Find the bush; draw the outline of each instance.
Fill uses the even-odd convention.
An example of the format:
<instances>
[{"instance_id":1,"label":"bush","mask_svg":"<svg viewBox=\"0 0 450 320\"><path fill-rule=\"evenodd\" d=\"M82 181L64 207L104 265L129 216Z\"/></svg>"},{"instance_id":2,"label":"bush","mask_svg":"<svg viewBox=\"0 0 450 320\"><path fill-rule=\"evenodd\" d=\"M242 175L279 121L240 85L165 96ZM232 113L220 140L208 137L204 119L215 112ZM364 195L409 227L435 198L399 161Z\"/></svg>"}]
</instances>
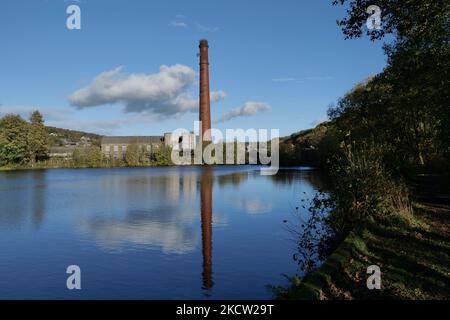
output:
<instances>
[{"instance_id":1,"label":"bush","mask_svg":"<svg viewBox=\"0 0 450 320\"><path fill-rule=\"evenodd\" d=\"M76 147L78 148L75 148L72 154L72 159L75 167L76 166L84 166L86 163L86 156L84 151L82 148Z\"/></svg>"},{"instance_id":2,"label":"bush","mask_svg":"<svg viewBox=\"0 0 450 320\"><path fill-rule=\"evenodd\" d=\"M105 164L103 155L99 147L95 146L91 146L87 148L82 147L78 147L74 149L72 156L73 165L76 167L99 167Z\"/></svg>"},{"instance_id":3,"label":"bush","mask_svg":"<svg viewBox=\"0 0 450 320\"><path fill-rule=\"evenodd\" d=\"M172 149L168 146L164 145L160 146L159 147L155 152L154 157L155 161L154 162L155 165L171 165L173 164L171 158Z\"/></svg>"},{"instance_id":4,"label":"bush","mask_svg":"<svg viewBox=\"0 0 450 320\"><path fill-rule=\"evenodd\" d=\"M331 168L331 172L333 183L333 189L329 198L325 200L332 209L329 218L329 223L337 233L346 234L354 227L364 223L369 219L385 219L394 214L411 214L411 208L407 189L405 185L401 182L396 181L386 170L383 164L380 152L376 149L370 146L364 145L356 147L356 145L343 147L343 154L339 157Z\"/></svg>"},{"instance_id":5,"label":"bush","mask_svg":"<svg viewBox=\"0 0 450 320\"><path fill-rule=\"evenodd\" d=\"M91 168L98 167L102 166L103 155L99 147L94 146L90 146L86 151L87 155L86 156L86 165Z\"/></svg>"},{"instance_id":6,"label":"bush","mask_svg":"<svg viewBox=\"0 0 450 320\"><path fill-rule=\"evenodd\" d=\"M125 159L127 166L138 166L146 163L147 162L145 158L145 153L142 147L137 144L133 143L128 146L126 151L125 158Z\"/></svg>"}]
</instances>

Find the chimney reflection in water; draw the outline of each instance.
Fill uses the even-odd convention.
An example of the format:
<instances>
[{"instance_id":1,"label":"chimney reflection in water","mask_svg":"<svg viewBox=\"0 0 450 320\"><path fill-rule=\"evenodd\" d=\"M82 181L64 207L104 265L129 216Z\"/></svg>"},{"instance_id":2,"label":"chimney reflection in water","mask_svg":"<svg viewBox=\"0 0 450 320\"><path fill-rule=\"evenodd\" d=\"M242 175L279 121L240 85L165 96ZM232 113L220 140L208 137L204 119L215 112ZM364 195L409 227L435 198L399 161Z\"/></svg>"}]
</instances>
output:
<instances>
[{"instance_id":1,"label":"chimney reflection in water","mask_svg":"<svg viewBox=\"0 0 450 320\"><path fill-rule=\"evenodd\" d=\"M201 178L201 216L202 238L203 271L202 275L203 281L203 289L207 290L213 288L212 269L212 193L213 179L212 168L208 166L204 166Z\"/></svg>"}]
</instances>

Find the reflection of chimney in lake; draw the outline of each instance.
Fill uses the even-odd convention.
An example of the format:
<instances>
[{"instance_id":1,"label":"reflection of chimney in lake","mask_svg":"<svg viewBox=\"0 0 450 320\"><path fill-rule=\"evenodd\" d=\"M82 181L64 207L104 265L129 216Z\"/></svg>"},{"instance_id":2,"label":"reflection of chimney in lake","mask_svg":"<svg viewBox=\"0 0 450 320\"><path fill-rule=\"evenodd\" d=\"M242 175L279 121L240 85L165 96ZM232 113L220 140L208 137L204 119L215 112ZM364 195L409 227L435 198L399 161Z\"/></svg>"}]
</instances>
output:
<instances>
[{"instance_id":1,"label":"reflection of chimney in lake","mask_svg":"<svg viewBox=\"0 0 450 320\"><path fill-rule=\"evenodd\" d=\"M203 275L203 289L209 289L213 287L212 270L212 191L213 181L212 168L207 166L203 170L201 178L201 215L202 237L203 270L202 277Z\"/></svg>"}]
</instances>

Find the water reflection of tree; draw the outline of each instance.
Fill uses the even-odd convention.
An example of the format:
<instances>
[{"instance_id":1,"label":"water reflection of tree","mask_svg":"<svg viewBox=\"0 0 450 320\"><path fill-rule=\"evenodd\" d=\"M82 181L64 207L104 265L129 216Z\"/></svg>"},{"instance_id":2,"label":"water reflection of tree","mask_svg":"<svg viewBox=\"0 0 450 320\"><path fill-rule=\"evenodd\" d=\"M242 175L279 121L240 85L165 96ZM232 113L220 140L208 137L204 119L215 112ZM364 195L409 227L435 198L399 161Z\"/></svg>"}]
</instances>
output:
<instances>
[{"instance_id":1,"label":"water reflection of tree","mask_svg":"<svg viewBox=\"0 0 450 320\"><path fill-rule=\"evenodd\" d=\"M293 183L296 179L302 175L300 170L290 169L280 169L277 174L273 175L270 176L271 179L273 183L279 185L277 184L289 185Z\"/></svg>"},{"instance_id":2,"label":"water reflection of tree","mask_svg":"<svg viewBox=\"0 0 450 320\"><path fill-rule=\"evenodd\" d=\"M220 187L224 187L226 185L231 183L232 184L236 186L248 180L249 176L249 172L234 172L236 173L232 173L218 176L217 181Z\"/></svg>"},{"instance_id":3,"label":"water reflection of tree","mask_svg":"<svg viewBox=\"0 0 450 320\"><path fill-rule=\"evenodd\" d=\"M280 169L276 175L269 176L274 184L286 184L290 185L299 179L305 180L309 182L315 190L327 190L328 183L326 174L320 170L312 169Z\"/></svg>"},{"instance_id":4,"label":"water reflection of tree","mask_svg":"<svg viewBox=\"0 0 450 320\"><path fill-rule=\"evenodd\" d=\"M27 221L31 221L34 228L39 229L45 218L45 211L47 196L47 185L45 180L47 172L44 170L35 170L31 171L15 171L2 173L0 177L0 201L1 205L0 216L0 229L3 228L9 229L14 228L19 228L24 225Z\"/></svg>"},{"instance_id":5,"label":"water reflection of tree","mask_svg":"<svg viewBox=\"0 0 450 320\"><path fill-rule=\"evenodd\" d=\"M46 194L45 196L47 185L45 179L46 175L46 171L42 170L36 170L32 172L32 177L33 181L38 181L36 185L33 186L32 195L32 221L34 228L39 229L45 217L45 206Z\"/></svg>"},{"instance_id":6,"label":"water reflection of tree","mask_svg":"<svg viewBox=\"0 0 450 320\"><path fill-rule=\"evenodd\" d=\"M329 176L324 172L320 170L310 170L312 171L307 171L305 172L307 173L302 176L303 177L313 186L315 190L317 190L321 193L322 193L329 190Z\"/></svg>"}]
</instances>

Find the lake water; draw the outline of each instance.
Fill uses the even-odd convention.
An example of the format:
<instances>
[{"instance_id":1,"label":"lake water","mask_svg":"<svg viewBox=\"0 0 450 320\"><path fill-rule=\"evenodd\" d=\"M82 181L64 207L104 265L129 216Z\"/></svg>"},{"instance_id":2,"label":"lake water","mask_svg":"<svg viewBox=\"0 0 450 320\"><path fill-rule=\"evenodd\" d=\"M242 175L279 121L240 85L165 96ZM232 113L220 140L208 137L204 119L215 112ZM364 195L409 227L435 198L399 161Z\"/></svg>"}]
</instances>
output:
<instances>
[{"instance_id":1,"label":"lake water","mask_svg":"<svg viewBox=\"0 0 450 320\"><path fill-rule=\"evenodd\" d=\"M296 249L295 242L282 221L295 219L295 208L302 198L312 198L320 182L315 171L304 168L282 170L275 176L260 176L258 166L228 167L210 167L123 168L109 169L67 169L6 172L0 173L0 299L270 299L273 295L266 285L287 285L285 276L297 273L297 264L292 257ZM81 269L81 290L68 290L66 285L68 265L78 265Z\"/></svg>"}]
</instances>

